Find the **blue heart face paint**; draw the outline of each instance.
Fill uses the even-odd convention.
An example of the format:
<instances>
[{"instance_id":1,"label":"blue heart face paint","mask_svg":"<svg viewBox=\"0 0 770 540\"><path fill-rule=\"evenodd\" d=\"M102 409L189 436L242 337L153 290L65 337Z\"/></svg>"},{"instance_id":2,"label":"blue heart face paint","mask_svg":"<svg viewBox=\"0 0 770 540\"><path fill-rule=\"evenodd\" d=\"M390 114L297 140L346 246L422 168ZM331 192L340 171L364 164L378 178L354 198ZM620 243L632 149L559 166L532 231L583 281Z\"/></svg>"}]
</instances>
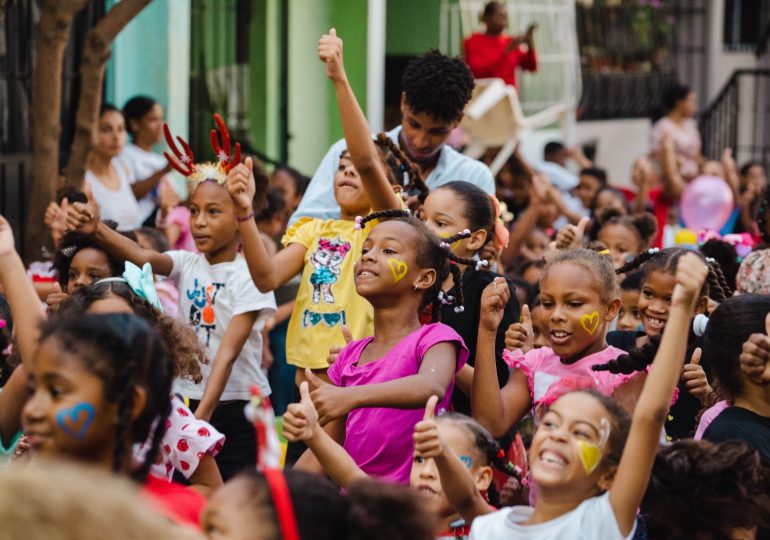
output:
<instances>
[{"instance_id":1,"label":"blue heart face paint","mask_svg":"<svg viewBox=\"0 0 770 540\"><path fill-rule=\"evenodd\" d=\"M94 407L89 403L79 403L72 407L60 409L56 415L56 422L60 429L69 436L79 440L83 440L90 426L94 419L95 414Z\"/></svg>"},{"instance_id":2,"label":"blue heart face paint","mask_svg":"<svg viewBox=\"0 0 770 540\"><path fill-rule=\"evenodd\" d=\"M460 455L462 456L459 456L460 461L469 469L472 467L472 459L470 456L464 455Z\"/></svg>"}]
</instances>

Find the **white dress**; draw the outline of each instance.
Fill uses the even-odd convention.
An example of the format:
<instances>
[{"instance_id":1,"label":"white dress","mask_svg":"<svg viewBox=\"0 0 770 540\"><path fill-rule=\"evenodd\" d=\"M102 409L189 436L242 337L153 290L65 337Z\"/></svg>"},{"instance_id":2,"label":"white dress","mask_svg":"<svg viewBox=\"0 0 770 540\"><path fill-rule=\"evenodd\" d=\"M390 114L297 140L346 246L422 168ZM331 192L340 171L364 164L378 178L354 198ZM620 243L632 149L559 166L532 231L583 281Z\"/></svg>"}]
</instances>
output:
<instances>
[{"instance_id":1,"label":"white dress","mask_svg":"<svg viewBox=\"0 0 770 540\"><path fill-rule=\"evenodd\" d=\"M130 171L132 184L146 179L166 167L167 163L166 159L161 155L153 152L149 152L139 147L132 143L128 143L125 147L123 151L119 157L126 163ZM158 189L157 186L138 201L139 215L139 219L140 223L145 222L152 214L155 209L158 205Z\"/></svg>"},{"instance_id":2,"label":"white dress","mask_svg":"<svg viewBox=\"0 0 770 540\"><path fill-rule=\"evenodd\" d=\"M99 205L101 220L111 220L117 222L119 231L126 231L135 229L141 225L138 205L130 186L131 181L128 167L118 158L112 158L111 165L117 172L119 180L119 186L116 192L105 187L90 170L86 171L86 182L91 186L94 198Z\"/></svg>"}]
</instances>

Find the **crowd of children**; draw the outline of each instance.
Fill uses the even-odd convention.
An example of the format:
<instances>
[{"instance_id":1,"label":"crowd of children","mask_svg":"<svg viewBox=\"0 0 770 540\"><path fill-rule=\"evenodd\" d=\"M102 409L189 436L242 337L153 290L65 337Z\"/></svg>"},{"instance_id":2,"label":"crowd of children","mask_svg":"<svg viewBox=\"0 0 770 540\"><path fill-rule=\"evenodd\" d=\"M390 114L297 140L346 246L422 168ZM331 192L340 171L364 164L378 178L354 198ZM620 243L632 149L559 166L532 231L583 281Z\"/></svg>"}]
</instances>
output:
<instances>
[{"instance_id":1,"label":"crowd of children","mask_svg":"<svg viewBox=\"0 0 770 540\"><path fill-rule=\"evenodd\" d=\"M24 267L8 222L0 215L0 498L7 538L157 538L264 539L665 539L770 538L770 299L768 190L763 163L751 162L738 169L727 151L719 162L707 161L692 139L692 92L680 86L668 95L669 115L655 127L653 152L635 162L631 174L636 191L619 188L581 153L550 143L543 163L528 164L517 151L494 180L484 163L470 159L446 144L472 94L473 76L463 61L432 51L413 61L404 73L400 126L373 138L344 70L342 41L333 29L319 40L318 56L335 91L345 139L332 146L311 181L287 165L267 174L253 156L243 156L218 115L211 136L215 162L197 162L188 144L162 125L162 106L148 97L133 98L122 111L105 105L82 190L62 191L45 214L56 252L52 259ZM690 231L676 211L689 182L706 170L735 191L733 231ZM253 413L254 403L267 408L271 398L280 417L277 428L286 440L282 472L266 451L276 426ZM167 162L151 151L165 131ZM484 20L494 27L498 3L491 2ZM186 192L175 189L172 169L186 179ZM568 172L568 157L582 164L579 176ZM532 29L508 48L532 43Z\"/></svg>"}]
</instances>

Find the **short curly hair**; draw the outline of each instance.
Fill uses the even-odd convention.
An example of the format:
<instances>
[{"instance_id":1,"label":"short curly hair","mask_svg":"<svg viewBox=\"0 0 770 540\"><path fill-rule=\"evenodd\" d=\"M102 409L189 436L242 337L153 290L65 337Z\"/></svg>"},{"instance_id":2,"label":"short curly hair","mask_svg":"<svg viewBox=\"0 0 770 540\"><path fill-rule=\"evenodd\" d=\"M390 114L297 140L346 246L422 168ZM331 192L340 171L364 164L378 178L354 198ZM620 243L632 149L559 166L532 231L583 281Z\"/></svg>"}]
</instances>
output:
<instances>
[{"instance_id":1,"label":"short curly hair","mask_svg":"<svg viewBox=\"0 0 770 540\"><path fill-rule=\"evenodd\" d=\"M757 451L739 441L729 441L717 444L706 441L683 440L661 448L656 457L647 491L641 504L641 508L650 538L664 538L672 540L683 540L693 538L714 540L731 537L732 529L749 529L770 526L770 495L767 488L770 477L770 469L763 465Z\"/></svg>"},{"instance_id":2,"label":"short curly hair","mask_svg":"<svg viewBox=\"0 0 770 540\"><path fill-rule=\"evenodd\" d=\"M413 112L426 113L435 119L441 121L452 122L460 119L465 106L470 99L474 85L473 74L462 59L447 56L436 50L431 50L409 63L402 76L402 87L406 103Z\"/></svg>"},{"instance_id":3,"label":"short curly hair","mask_svg":"<svg viewBox=\"0 0 770 540\"><path fill-rule=\"evenodd\" d=\"M124 299L135 314L146 321L157 333L160 339L169 351L173 360L176 376L189 380L197 384L202 381L201 365L209 362L195 332L192 328L157 310L148 301L134 293L127 283L119 281L101 281L77 290L63 302L55 317L76 317L87 313L91 305L98 300L114 295Z\"/></svg>"}]
</instances>

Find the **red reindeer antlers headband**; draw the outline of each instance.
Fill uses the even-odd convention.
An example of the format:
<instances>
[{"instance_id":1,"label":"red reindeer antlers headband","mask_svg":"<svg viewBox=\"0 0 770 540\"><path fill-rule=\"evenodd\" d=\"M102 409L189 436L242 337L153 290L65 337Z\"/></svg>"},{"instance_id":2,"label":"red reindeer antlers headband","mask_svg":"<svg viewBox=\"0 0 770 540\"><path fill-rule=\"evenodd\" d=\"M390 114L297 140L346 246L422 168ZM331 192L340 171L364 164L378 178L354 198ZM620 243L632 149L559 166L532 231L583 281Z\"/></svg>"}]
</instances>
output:
<instances>
[{"instance_id":1,"label":"red reindeer antlers headband","mask_svg":"<svg viewBox=\"0 0 770 540\"><path fill-rule=\"evenodd\" d=\"M189 144L180 136L175 137L182 147L183 152L178 148L167 124L164 124L164 134L169 147L175 158L167 152L163 153L170 165L181 174L188 178L189 187L192 192L202 181L212 180L221 185L225 182L227 174L232 168L240 162L241 156L240 144L236 142L234 156L230 156L231 142L229 132L221 116L215 113L214 118L218 129L211 129L210 138L212 147L217 156L218 162L195 163L194 156ZM223 143L220 147L218 130L221 134Z\"/></svg>"}]
</instances>

